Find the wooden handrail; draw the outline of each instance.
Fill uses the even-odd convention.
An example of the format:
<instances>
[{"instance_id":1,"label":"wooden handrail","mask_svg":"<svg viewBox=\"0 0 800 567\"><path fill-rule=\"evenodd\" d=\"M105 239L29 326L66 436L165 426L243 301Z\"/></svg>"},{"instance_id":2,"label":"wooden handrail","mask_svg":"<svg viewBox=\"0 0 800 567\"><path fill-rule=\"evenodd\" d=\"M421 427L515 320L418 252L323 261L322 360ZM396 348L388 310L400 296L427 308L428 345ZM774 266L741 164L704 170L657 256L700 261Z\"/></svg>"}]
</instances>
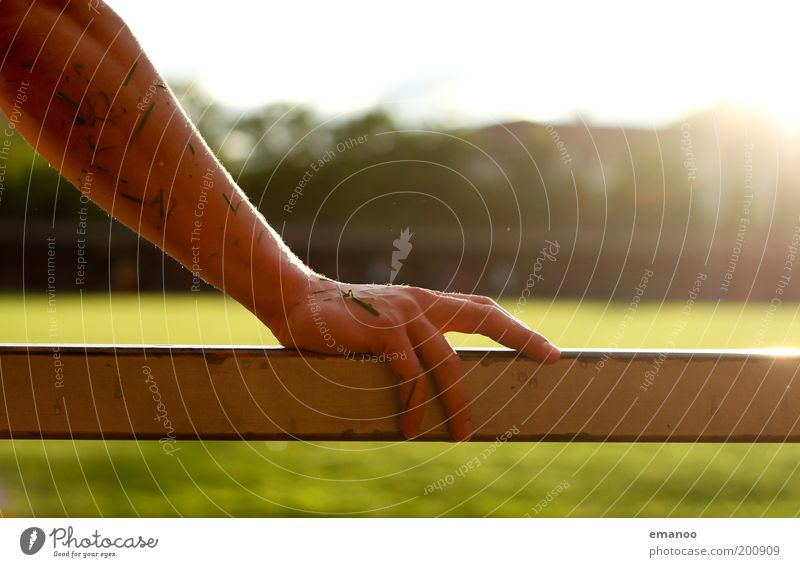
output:
<instances>
[{"instance_id":1,"label":"wooden handrail","mask_svg":"<svg viewBox=\"0 0 800 567\"><path fill-rule=\"evenodd\" d=\"M318 355L272 347L0 344L0 439L159 439L168 452L187 439L402 440L395 416L400 408L396 381L386 363L368 358L344 358ZM466 383L472 397L473 441L609 441L800 442L800 352L761 350L744 351L564 349L561 362L546 366L503 349L460 349ZM419 440L449 441L446 425L432 382L428 380L429 403Z\"/></svg>"}]
</instances>

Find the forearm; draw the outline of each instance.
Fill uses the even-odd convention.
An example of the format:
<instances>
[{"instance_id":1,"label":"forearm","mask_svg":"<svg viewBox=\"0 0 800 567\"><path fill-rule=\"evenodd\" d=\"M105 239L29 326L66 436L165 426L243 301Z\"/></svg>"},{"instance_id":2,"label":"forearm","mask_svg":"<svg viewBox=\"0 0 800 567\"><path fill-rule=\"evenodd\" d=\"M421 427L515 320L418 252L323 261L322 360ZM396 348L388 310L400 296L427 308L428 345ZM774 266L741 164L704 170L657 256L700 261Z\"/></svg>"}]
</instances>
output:
<instances>
[{"instance_id":1,"label":"forearm","mask_svg":"<svg viewBox=\"0 0 800 567\"><path fill-rule=\"evenodd\" d=\"M7 115L21 111L17 129L65 177L102 208L164 250L202 278L233 296L269 324L280 317L286 295L304 285L309 272L289 251L213 155L126 25L113 11L102 3L37 1L28 9L27 3L2 1L0 20L0 57L4 57L1 70L0 104Z\"/></svg>"}]
</instances>

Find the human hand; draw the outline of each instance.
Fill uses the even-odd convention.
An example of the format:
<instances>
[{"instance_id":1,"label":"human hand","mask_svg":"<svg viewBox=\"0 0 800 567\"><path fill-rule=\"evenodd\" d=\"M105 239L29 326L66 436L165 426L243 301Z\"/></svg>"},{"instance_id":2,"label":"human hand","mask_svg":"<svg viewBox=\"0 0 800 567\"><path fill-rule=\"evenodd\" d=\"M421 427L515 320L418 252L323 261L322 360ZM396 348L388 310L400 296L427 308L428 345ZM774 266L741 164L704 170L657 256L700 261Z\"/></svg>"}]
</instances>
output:
<instances>
[{"instance_id":1,"label":"human hand","mask_svg":"<svg viewBox=\"0 0 800 567\"><path fill-rule=\"evenodd\" d=\"M387 360L400 381L401 410L400 427L407 439L419 434L424 411L425 395L425 367L432 372L442 401L452 437L459 441L467 441L472 434L468 393L462 380L463 374L460 358L442 334L451 331L481 334L537 360L554 363L560 356L559 350L487 297L455 293L443 293L415 287L384 285L350 285L311 274L306 288L300 290L286 308L284 320L273 326L273 331L284 346L328 354L372 353Z\"/></svg>"}]
</instances>

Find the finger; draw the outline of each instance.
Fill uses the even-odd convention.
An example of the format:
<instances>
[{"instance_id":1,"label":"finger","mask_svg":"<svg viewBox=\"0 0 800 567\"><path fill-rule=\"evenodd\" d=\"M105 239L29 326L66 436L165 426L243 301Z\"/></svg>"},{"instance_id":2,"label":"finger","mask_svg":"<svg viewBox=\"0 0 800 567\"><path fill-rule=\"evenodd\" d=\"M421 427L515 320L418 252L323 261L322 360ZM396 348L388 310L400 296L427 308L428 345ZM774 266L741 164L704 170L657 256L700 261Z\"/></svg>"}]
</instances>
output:
<instances>
[{"instance_id":1,"label":"finger","mask_svg":"<svg viewBox=\"0 0 800 567\"><path fill-rule=\"evenodd\" d=\"M467 441L472 434L471 415L469 405L469 397L463 378L463 370L460 358L442 334L430 323L424 320L420 320L408 326L412 342L427 368L433 372L435 381L447 418L450 434L458 441Z\"/></svg>"},{"instance_id":2,"label":"finger","mask_svg":"<svg viewBox=\"0 0 800 567\"><path fill-rule=\"evenodd\" d=\"M453 292L449 292L448 295L461 299L484 305L494 306L510 317L514 317L509 311L504 308L497 302L489 297L478 295ZM524 326L529 329L529 328L525 322L517 318L517 321Z\"/></svg>"},{"instance_id":3,"label":"finger","mask_svg":"<svg viewBox=\"0 0 800 567\"><path fill-rule=\"evenodd\" d=\"M526 323L514 315L497 302L491 298L486 296L471 294L456 292L441 292L421 289L424 292L430 292L437 298L455 298L482 305L495 308L518 324L530 331L533 331Z\"/></svg>"},{"instance_id":4,"label":"finger","mask_svg":"<svg viewBox=\"0 0 800 567\"><path fill-rule=\"evenodd\" d=\"M557 361L560 357L560 351L543 336L527 327L514 317L506 313L498 307L487 303L477 303L454 297L441 297L430 308L426 314L444 332L451 331L482 334L503 345L519 351L532 358L550 363Z\"/></svg>"},{"instance_id":5,"label":"finger","mask_svg":"<svg viewBox=\"0 0 800 567\"><path fill-rule=\"evenodd\" d=\"M400 392L401 412L399 418L400 428L406 438L410 439L419 435L421 425L424 415L425 393L425 372L411 343L404 331L399 336L388 344L392 345L385 354L389 355L390 365L394 373L400 380Z\"/></svg>"}]
</instances>

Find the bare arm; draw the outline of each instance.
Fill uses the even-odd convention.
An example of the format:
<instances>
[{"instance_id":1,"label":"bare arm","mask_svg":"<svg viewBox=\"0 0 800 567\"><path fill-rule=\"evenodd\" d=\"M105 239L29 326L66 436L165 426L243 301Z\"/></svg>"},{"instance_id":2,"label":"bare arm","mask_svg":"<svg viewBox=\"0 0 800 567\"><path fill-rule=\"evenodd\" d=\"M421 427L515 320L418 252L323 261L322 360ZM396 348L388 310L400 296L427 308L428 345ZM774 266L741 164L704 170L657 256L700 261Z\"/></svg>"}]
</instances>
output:
<instances>
[{"instance_id":1,"label":"bare arm","mask_svg":"<svg viewBox=\"0 0 800 567\"><path fill-rule=\"evenodd\" d=\"M487 298L435 292L400 286L354 285L339 283L315 274L291 253L211 152L124 22L102 2L55 0L0 0L0 105L6 114L18 113L18 130L54 167L98 205L256 314L285 345L326 353L368 352L385 355L400 379L401 427L408 437L418 434L424 406L424 366L433 371L454 438L467 439L471 432L468 394L461 380L460 360L442 334L447 331L479 332L538 359L556 361L559 351Z\"/></svg>"},{"instance_id":2,"label":"bare arm","mask_svg":"<svg viewBox=\"0 0 800 567\"><path fill-rule=\"evenodd\" d=\"M16 103L23 116L16 127L53 166L98 205L210 282L232 296L273 326L270 316L282 312L280 283L291 289L305 282L309 271L292 255L216 159L122 20L107 5L83 2L43 1L32 3L14 0L9 7L2 1L3 59L0 105L9 117ZM249 273L269 282L271 293L254 295ZM27 97L22 102L17 95L22 89Z\"/></svg>"}]
</instances>

